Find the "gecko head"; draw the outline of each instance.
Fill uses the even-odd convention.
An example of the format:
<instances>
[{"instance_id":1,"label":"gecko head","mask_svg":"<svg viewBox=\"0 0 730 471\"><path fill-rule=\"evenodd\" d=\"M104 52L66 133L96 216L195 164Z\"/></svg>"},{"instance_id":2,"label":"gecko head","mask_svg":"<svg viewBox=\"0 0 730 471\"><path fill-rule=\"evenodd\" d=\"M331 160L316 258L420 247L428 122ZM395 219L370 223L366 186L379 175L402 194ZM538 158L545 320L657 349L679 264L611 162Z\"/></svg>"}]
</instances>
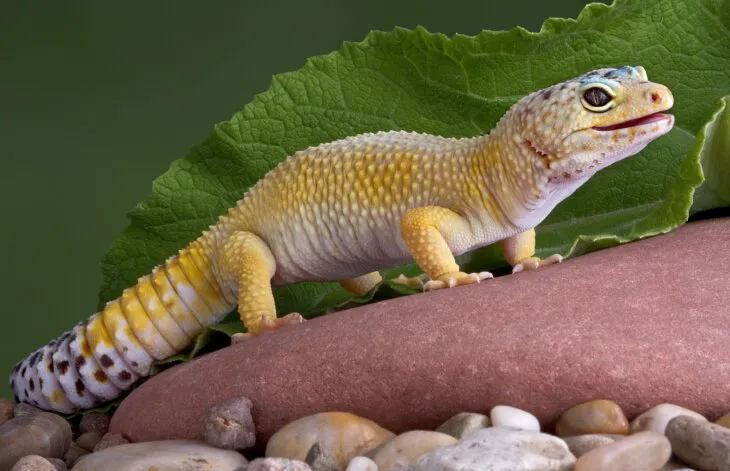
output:
<instances>
[{"instance_id":1,"label":"gecko head","mask_svg":"<svg viewBox=\"0 0 730 471\"><path fill-rule=\"evenodd\" d=\"M519 116L523 136L522 145L533 157L533 168L545 194L558 193L565 197L598 171L614 163L637 153L652 141L670 131L674 123L673 115L662 113L673 106L673 95L667 87L661 84L650 82L643 66L617 68L607 68L595 70L569 81L544 89L524 98L526 106L520 109L529 110Z\"/></svg>"}]
</instances>

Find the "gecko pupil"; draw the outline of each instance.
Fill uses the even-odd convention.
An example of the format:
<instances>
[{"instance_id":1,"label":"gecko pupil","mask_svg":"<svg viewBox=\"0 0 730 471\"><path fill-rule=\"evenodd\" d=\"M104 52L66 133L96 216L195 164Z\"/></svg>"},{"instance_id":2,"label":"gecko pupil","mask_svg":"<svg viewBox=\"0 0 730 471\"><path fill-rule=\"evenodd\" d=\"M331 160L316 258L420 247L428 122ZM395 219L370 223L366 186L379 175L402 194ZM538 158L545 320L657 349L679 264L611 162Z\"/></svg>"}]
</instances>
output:
<instances>
[{"instance_id":1,"label":"gecko pupil","mask_svg":"<svg viewBox=\"0 0 730 471\"><path fill-rule=\"evenodd\" d=\"M601 88L595 87L587 89L584 93L584 98L588 104L594 107L601 107L605 105L611 101L611 97L606 91Z\"/></svg>"}]
</instances>

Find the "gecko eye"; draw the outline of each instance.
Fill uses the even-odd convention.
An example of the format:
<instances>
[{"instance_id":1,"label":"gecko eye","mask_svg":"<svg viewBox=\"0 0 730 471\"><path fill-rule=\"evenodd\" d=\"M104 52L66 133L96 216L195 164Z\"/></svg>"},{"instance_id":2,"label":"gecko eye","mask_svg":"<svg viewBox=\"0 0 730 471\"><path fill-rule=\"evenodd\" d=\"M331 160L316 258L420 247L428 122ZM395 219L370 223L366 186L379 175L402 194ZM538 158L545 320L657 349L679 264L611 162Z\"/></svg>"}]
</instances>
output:
<instances>
[{"instance_id":1,"label":"gecko eye","mask_svg":"<svg viewBox=\"0 0 730 471\"><path fill-rule=\"evenodd\" d=\"M604 112L615 106L613 90L608 86L601 84L592 84L583 90L581 100L584 107L589 110L595 112Z\"/></svg>"}]
</instances>

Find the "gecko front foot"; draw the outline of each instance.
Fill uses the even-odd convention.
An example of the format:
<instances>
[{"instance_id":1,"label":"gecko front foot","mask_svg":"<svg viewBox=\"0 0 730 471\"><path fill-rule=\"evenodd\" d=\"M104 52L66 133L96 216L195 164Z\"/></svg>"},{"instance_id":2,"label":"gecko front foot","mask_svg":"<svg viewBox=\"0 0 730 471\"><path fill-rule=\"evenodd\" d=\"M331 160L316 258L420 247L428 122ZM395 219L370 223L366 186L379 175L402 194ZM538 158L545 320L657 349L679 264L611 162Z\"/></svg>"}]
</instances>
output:
<instances>
[{"instance_id":1,"label":"gecko front foot","mask_svg":"<svg viewBox=\"0 0 730 471\"><path fill-rule=\"evenodd\" d=\"M296 325L305 322L305 319L298 313L294 312L278 318L274 317L267 313L263 313L260 324L246 333L236 333L231 336L231 343L234 344L251 338L255 336L275 331L285 326Z\"/></svg>"},{"instance_id":2,"label":"gecko front foot","mask_svg":"<svg viewBox=\"0 0 730 471\"><path fill-rule=\"evenodd\" d=\"M427 274L423 273L415 277L406 277L403 273L398 277L391 280L392 282L405 285L409 287L422 288L429 278Z\"/></svg>"},{"instance_id":3,"label":"gecko front foot","mask_svg":"<svg viewBox=\"0 0 730 471\"><path fill-rule=\"evenodd\" d=\"M512 274L516 273L521 272L525 270L535 270L543 266L559 263L563 262L563 258L560 254L555 254L545 259L541 259L537 257L530 257L521 261L513 267Z\"/></svg>"},{"instance_id":4,"label":"gecko front foot","mask_svg":"<svg viewBox=\"0 0 730 471\"><path fill-rule=\"evenodd\" d=\"M484 271L485 272L473 273L455 272L446 274L425 283L423 287L424 291L429 291L446 288L451 288L456 286L477 283L481 282L483 280L493 278L491 273Z\"/></svg>"}]
</instances>

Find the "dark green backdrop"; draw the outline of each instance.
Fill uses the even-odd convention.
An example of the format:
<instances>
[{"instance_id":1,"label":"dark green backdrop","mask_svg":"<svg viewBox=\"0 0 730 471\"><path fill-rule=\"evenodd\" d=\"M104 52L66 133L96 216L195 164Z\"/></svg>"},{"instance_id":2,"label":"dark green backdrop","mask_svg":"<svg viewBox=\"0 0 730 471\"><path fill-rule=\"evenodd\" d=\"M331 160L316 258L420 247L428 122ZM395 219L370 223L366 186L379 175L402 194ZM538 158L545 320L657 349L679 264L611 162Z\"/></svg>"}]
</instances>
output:
<instances>
[{"instance_id":1,"label":"dark green backdrop","mask_svg":"<svg viewBox=\"0 0 730 471\"><path fill-rule=\"evenodd\" d=\"M414 27L421 24L433 32L474 34L482 29L510 29L518 24L535 32L547 16L576 17L586 1L404 0L337 1L333 0L280 0L225 2L42 2L24 1L0 2L0 239L0 395L9 395L6 377L16 360L93 313L97 303L101 257L127 224L126 213L149 194L151 181L210 132L214 124L228 119L256 94L266 89L273 74L301 68L306 57L336 50L343 40L360 41L370 29L390 30L395 26Z\"/></svg>"}]
</instances>

